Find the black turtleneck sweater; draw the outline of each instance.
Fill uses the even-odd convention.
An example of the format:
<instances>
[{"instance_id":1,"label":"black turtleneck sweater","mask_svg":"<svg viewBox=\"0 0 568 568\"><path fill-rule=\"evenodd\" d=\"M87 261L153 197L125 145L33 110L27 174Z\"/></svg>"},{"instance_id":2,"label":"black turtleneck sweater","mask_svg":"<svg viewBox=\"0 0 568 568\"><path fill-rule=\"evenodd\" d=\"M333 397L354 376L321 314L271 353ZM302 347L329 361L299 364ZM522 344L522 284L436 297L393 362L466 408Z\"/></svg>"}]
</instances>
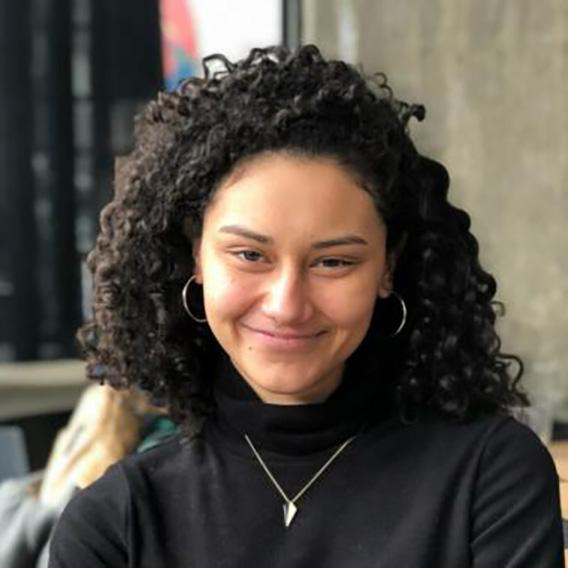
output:
<instances>
[{"instance_id":1,"label":"black turtleneck sweater","mask_svg":"<svg viewBox=\"0 0 568 568\"><path fill-rule=\"evenodd\" d=\"M563 566L557 474L547 450L530 431L507 416L495 415L460 425L434 419L407 425L400 422L369 381L347 375L340 388L323 404L300 406L279 406L263 404L233 369L220 378L216 392L218 415L207 420L201 434L189 440L180 436L142 454L132 456L111 467L103 477L73 498L59 521L51 546L50 568L182 568L316 568L462 568L555 568ZM284 527L283 500L243 439L246 432L288 496L295 495L348 437L358 435L297 503L299 510L290 527Z\"/></svg>"}]
</instances>

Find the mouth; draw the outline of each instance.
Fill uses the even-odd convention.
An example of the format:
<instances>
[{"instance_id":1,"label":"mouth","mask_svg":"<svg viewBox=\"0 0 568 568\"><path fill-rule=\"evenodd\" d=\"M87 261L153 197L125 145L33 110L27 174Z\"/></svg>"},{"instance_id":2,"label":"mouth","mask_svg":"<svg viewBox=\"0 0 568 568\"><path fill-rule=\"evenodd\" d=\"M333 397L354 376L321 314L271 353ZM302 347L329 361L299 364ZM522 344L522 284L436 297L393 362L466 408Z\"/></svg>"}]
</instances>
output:
<instances>
[{"instance_id":1,"label":"mouth","mask_svg":"<svg viewBox=\"0 0 568 568\"><path fill-rule=\"evenodd\" d=\"M327 332L323 331L312 333L289 333L291 332L286 333L269 330L255 328L244 324L242 324L245 329L253 334L257 340L264 344L275 347L291 348L309 346Z\"/></svg>"}]
</instances>

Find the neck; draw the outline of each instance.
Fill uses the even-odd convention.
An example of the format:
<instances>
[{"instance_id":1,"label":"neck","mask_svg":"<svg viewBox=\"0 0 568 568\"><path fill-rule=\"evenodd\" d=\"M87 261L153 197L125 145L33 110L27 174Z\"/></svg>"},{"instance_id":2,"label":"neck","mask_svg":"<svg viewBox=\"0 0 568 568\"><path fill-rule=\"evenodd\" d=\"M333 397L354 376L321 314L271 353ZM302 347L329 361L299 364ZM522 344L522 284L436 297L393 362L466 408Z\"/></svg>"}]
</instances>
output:
<instances>
[{"instance_id":1,"label":"neck","mask_svg":"<svg viewBox=\"0 0 568 568\"><path fill-rule=\"evenodd\" d=\"M379 378L366 376L347 366L338 387L323 400L318 402L303 400L298 404L281 404L264 401L228 360L220 371L215 383L215 397L217 405L216 418L210 422L210 427L235 441L235 447L242 447L243 435L248 434L260 450L295 455L307 454L332 448L358 432L367 425L386 418L390 412L390 405Z\"/></svg>"}]
</instances>

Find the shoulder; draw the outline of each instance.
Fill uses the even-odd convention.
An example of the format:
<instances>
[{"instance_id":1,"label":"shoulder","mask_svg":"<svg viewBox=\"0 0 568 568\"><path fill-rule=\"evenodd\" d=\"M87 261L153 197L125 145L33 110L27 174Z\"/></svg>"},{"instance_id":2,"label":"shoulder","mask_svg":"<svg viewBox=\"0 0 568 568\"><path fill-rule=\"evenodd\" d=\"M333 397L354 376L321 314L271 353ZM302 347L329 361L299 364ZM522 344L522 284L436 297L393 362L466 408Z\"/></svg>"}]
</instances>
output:
<instances>
[{"instance_id":1,"label":"shoulder","mask_svg":"<svg viewBox=\"0 0 568 568\"><path fill-rule=\"evenodd\" d=\"M484 436L479 458L478 481L477 485L480 493L483 489L489 500L494 492L496 497L500 492L507 491L511 493L523 491L525 497L529 497L531 492L548 493L551 503L557 498L559 480L553 460L547 448L533 431L510 416L495 423L489 428Z\"/></svg>"},{"instance_id":2,"label":"shoulder","mask_svg":"<svg viewBox=\"0 0 568 568\"><path fill-rule=\"evenodd\" d=\"M101 508L103 503L108 503L121 511L125 511L130 500L136 497L141 484L168 482L174 476L185 476L187 463L195 452L196 447L200 441L190 440L177 433L160 443L140 453L131 454L109 467L103 475L91 485L77 493L71 500L66 509L70 511L79 510L88 511L91 503Z\"/></svg>"},{"instance_id":3,"label":"shoulder","mask_svg":"<svg viewBox=\"0 0 568 568\"><path fill-rule=\"evenodd\" d=\"M519 422L509 415L502 413L493 413L462 422L456 422L435 418L428 419L411 425L410 430L414 436L419 435L424 443L447 448L462 448L474 453L480 461L497 460L511 458L528 463L539 464L548 468L554 465L547 449L537 436L527 427Z\"/></svg>"},{"instance_id":4,"label":"shoulder","mask_svg":"<svg viewBox=\"0 0 568 568\"><path fill-rule=\"evenodd\" d=\"M481 418L464 427L478 432L479 457L480 475L487 470L493 471L497 475L506 474L510 478L516 477L520 479L525 477L534 481L540 478L558 484L558 478L552 458L547 448L532 430L509 415L496 414Z\"/></svg>"},{"instance_id":5,"label":"shoulder","mask_svg":"<svg viewBox=\"0 0 568 568\"><path fill-rule=\"evenodd\" d=\"M59 518L53 538L50 554L53 558L52 566L65 566L68 559L81 559L85 566L90 566L91 558L104 557L107 566L122 566L129 547L128 539L129 529L137 502L152 490L151 483L166 486L172 475L183 475L177 470L183 457L184 449L190 443L180 436L175 436L142 453L129 456L109 467L102 477L89 486L74 495ZM100 566L94 560L92 566Z\"/></svg>"},{"instance_id":6,"label":"shoulder","mask_svg":"<svg viewBox=\"0 0 568 568\"><path fill-rule=\"evenodd\" d=\"M446 477L458 476L462 484L472 488L477 485L486 486L494 481L516 480L522 483L540 483L549 487L558 486L558 479L552 459L546 447L531 430L507 414L496 413L463 422L448 421L437 417L431 417L408 424L396 423L394 427L383 431L377 430L373 437L378 448L386 447L392 460L399 460L402 466L410 467L425 476L438 476L442 469Z\"/></svg>"},{"instance_id":7,"label":"shoulder","mask_svg":"<svg viewBox=\"0 0 568 568\"><path fill-rule=\"evenodd\" d=\"M528 459L553 464L552 459L546 447L535 433L529 428L515 419L509 416L504 419L495 427L487 441L489 448L499 452L507 447L511 448L516 453L521 454Z\"/></svg>"},{"instance_id":8,"label":"shoulder","mask_svg":"<svg viewBox=\"0 0 568 568\"><path fill-rule=\"evenodd\" d=\"M83 566L99 566L106 565L119 567L125 565L128 545L125 541L125 528L129 514L128 508L128 486L119 466L115 464L109 467L103 476L91 485L75 494L63 511L56 525L50 547L50 568L71 566L78 562ZM103 557L105 564L98 562Z\"/></svg>"},{"instance_id":9,"label":"shoulder","mask_svg":"<svg viewBox=\"0 0 568 568\"><path fill-rule=\"evenodd\" d=\"M132 470L137 469L158 470L164 467L173 460L178 461L183 459L183 454L196 443L195 440L189 440L182 435L178 433L169 436L157 444L145 450L129 455L119 462L120 466L123 470L125 475L128 475Z\"/></svg>"},{"instance_id":10,"label":"shoulder","mask_svg":"<svg viewBox=\"0 0 568 568\"><path fill-rule=\"evenodd\" d=\"M494 424L486 432L479 453L471 498L471 544L474 555L481 565L493 566L504 565L508 562L507 552L518 560L519 565L543 566L560 566L563 545L559 490L559 480L552 457L543 443L529 428L509 417Z\"/></svg>"},{"instance_id":11,"label":"shoulder","mask_svg":"<svg viewBox=\"0 0 568 568\"><path fill-rule=\"evenodd\" d=\"M557 566L562 554L562 536L558 477L553 460L544 444L529 428L507 415L492 414L462 423L448 422L437 418L401 428L405 444L411 441L414 452L412 466L426 479L429 493L439 485L452 496L452 505L466 512L471 551L475 566L506 566L514 556L519 566Z\"/></svg>"}]
</instances>

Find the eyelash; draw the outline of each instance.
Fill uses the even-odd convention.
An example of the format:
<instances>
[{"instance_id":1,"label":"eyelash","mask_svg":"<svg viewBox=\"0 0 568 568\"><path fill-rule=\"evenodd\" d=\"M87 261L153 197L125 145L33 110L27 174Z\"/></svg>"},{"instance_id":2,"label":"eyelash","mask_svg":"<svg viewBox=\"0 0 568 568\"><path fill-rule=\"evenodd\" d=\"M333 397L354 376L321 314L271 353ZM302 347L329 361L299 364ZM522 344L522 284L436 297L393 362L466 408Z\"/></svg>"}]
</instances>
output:
<instances>
[{"instance_id":1,"label":"eyelash","mask_svg":"<svg viewBox=\"0 0 568 568\"><path fill-rule=\"evenodd\" d=\"M246 262L257 262L248 258L244 256L248 254L253 254L258 256L257 260L262 257L261 253L256 252L258 251L250 250L242 250L244 251L240 251L233 253L235 256Z\"/></svg>"},{"instance_id":2,"label":"eyelash","mask_svg":"<svg viewBox=\"0 0 568 568\"><path fill-rule=\"evenodd\" d=\"M257 263L261 259L263 255L257 251L251 250L243 250L232 253L238 258L244 262L249 263ZM325 268L344 268L352 266L358 263L354 260L348 260L335 257L327 257L327 258L318 259L318 263L327 262L333 261L331 262L337 263L332 266L328 266ZM256 261L249 258L246 258L246 256L251 254L256 255Z\"/></svg>"}]
</instances>

